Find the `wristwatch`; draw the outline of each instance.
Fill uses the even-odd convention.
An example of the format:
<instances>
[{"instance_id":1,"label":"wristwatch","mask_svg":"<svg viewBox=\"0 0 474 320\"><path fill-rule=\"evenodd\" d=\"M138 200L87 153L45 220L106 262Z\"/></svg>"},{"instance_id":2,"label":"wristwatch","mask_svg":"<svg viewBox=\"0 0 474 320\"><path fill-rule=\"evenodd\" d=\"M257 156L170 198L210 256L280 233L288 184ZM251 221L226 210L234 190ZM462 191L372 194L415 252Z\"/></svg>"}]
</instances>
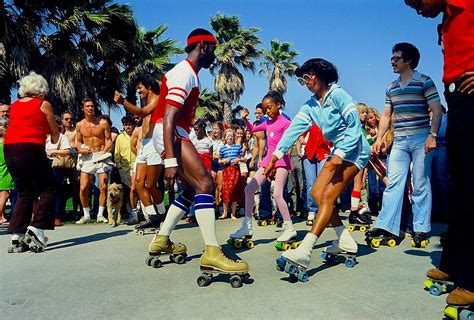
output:
<instances>
[{"instance_id":1,"label":"wristwatch","mask_svg":"<svg viewBox=\"0 0 474 320\"><path fill-rule=\"evenodd\" d=\"M430 132L430 134L433 138L437 138L438 134L435 132Z\"/></svg>"}]
</instances>

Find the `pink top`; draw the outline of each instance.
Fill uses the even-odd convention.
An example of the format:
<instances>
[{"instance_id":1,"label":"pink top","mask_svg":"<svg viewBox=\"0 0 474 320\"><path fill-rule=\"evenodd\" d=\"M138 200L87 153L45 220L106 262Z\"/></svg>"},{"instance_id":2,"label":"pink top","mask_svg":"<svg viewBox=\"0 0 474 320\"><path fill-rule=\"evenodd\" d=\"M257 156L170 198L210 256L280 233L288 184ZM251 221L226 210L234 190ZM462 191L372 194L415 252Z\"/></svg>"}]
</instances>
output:
<instances>
[{"instance_id":1,"label":"pink top","mask_svg":"<svg viewBox=\"0 0 474 320\"><path fill-rule=\"evenodd\" d=\"M262 162L261 165L263 168L269 163L274 152L286 129L290 126L291 122L290 120L286 118L281 114L274 120L270 119L258 125L253 126L247 119L243 119L245 124L249 130L253 133L266 130L267 153ZM290 159L288 155L285 155L275 163L275 168L285 168L290 171L292 168Z\"/></svg>"}]
</instances>

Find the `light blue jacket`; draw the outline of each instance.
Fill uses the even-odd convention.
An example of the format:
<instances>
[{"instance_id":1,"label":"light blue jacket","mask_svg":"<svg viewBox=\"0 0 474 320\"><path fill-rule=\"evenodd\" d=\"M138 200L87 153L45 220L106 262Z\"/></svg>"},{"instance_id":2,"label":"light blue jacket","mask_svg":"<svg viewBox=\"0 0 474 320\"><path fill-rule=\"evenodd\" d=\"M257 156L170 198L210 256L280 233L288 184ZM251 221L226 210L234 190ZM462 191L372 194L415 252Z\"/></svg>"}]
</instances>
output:
<instances>
[{"instance_id":1,"label":"light blue jacket","mask_svg":"<svg viewBox=\"0 0 474 320\"><path fill-rule=\"evenodd\" d=\"M325 139L333 143L334 149L332 153L339 156L344 160L347 155L357 152L359 143L363 138L361 125L357 108L351 96L347 93L337 84L332 84L321 106L316 95L312 96L302 107L291 123L290 127L286 130L277 147L274 155L280 158L284 155L295 142L301 134L308 130L315 123L322 131Z\"/></svg>"}]
</instances>

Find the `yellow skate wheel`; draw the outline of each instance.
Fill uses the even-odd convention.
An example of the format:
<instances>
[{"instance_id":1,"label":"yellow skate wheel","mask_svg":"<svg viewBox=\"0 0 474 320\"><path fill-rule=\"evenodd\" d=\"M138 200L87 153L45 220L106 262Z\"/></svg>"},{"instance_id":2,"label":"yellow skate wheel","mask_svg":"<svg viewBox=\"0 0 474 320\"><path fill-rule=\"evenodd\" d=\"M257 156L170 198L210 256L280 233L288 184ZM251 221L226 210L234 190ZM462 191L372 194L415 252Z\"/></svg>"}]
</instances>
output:
<instances>
[{"instance_id":1,"label":"yellow skate wheel","mask_svg":"<svg viewBox=\"0 0 474 320\"><path fill-rule=\"evenodd\" d=\"M416 244L413 239L412 241L411 239L410 243L411 247L416 247Z\"/></svg>"},{"instance_id":2,"label":"yellow skate wheel","mask_svg":"<svg viewBox=\"0 0 474 320\"><path fill-rule=\"evenodd\" d=\"M252 249L255 245L253 241L248 241L246 244L246 245L248 249Z\"/></svg>"},{"instance_id":3,"label":"yellow skate wheel","mask_svg":"<svg viewBox=\"0 0 474 320\"><path fill-rule=\"evenodd\" d=\"M294 242L291 246L292 249L296 249L300 244L300 242Z\"/></svg>"},{"instance_id":4,"label":"yellow skate wheel","mask_svg":"<svg viewBox=\"0 0 474 320\"><path fill-rule=\"evenodd\" d=\"M242 241L235 241L234 243L234 247L239 249L240 248L242 247Z\"/></svg>"},{"instance_id":5,"label":"yellow skate wheel","mask_svg":"<svg viewBox=\"0 0 474 320\"><path fill-rule=\"evenodd\" d=\"M420 245L422 249L423 248L426 248L428 243L426 240L423 240Z\"/></svg>"},{"instance_id":6,"label":"yellow skate wheel","mask_svg":"<svg viewBox=\"0 0 474 320\"><path fill-rule=\"evenodd\" d=\"M456 307L448 305L444 310L444 314L448 317L454 319L459 319L458 316L458 309Z\"/></svg>"},{"instance_id":7,"label":"yellow skate wheel","mask_svg":"<svg viewBox=\"0 0 474 320\"><path fill-rule=\"evenodd\" d=\"M429 289L433 284L432 280L428 279L424 281L424 284L425 288Z\"/></svg>"},{"instance_id":8,"label":"yellow skate wheel","mask_svg":"<svg viewBox=\"0 0 474 320\"><path fill-rule=\"evenodd\" d=\"M291 247L291 245L286 243L286 244L283 245L282 248L285 252L286 251L290 249Z\"/></svg>"},{"instance_id":9,"label":"yellow skate wheel","mask_svg":"<svg viewBox=\"0 0 474 320\"><path fill-rule=\"evenodd\" d=\"M362 232L366 232L367 228L364 226L360 226L359 230Z\"/></svg>"},{"instance_id":10,"label":"yellow skate wheel","mask_svg":"<svg viewBox=\"0 0 474 320\"><path fill-rule=\"evenodd\" d=\"M388 239L387 245L390 247L395 247L396 245L396 241L394 239L390 239L389 241Z\"/></svg>"},{"instance_id":11,"label":"yellow skate wheel","mask_svg":"<svg viewBox=\"0 0 474 320\"><path fill-rule=\"evenodd\" d=\"M265 220L261 222L261 226L267 226L267 220L266 222Z\"/></svg>"},{"instance_id":12,"label":"yellow skate wheel","mask_svg":"<svg viewBox=\"0 0 474 320\"><path fill-rule=\"evenodd\" d=\"M348 227L348 231L353 232L355 229L356 228L352 225L349 225Z\"/></svg>"},{"instance_id":13,"label":"yellow skate wheel","mask_svg":"<svg viewBox=\"0 0 474 320\"><path fill-rule=\"evenodd\" d=\"M375 247L379 247L380 245L380 240L378 239L372 239L371 242L372 246Z\"/></svg>"},{"instance_id":14,"label":"yellow skate wheel","mask_svg":"<svg viewBox=\"0 0 474 320\"><path fill-rule=\"evenodd\" d=\"M275 223L274 219L273 221L272 219L269 224L272 225L276 224Z\"/></svg>"}]
</instances>

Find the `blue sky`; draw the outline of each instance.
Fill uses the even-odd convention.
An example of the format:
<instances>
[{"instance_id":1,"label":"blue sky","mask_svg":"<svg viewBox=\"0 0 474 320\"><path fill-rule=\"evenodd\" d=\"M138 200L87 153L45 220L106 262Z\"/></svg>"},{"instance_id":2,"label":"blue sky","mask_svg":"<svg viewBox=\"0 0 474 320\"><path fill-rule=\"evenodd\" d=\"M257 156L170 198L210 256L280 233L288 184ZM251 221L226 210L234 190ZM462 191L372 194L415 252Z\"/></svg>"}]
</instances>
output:
<instances>
[{"instance_id":1,"label":"blue sky","mask_svg":"<svg viewBox=\"0 0 474 320\"><path fill-rule=\"evenodd\" d=\"M363 102L382 110L386 85L398 76L392 72L390 65L391 49L396 42L411 42L420 49L421 57L418 70L432 77L441 95L443 91L441 79L442 73L442 57L441 48L437 44L436 26L442 18L425 19L417 15L415 11L405 5L403 0L255 0L165 0L155 1L149 0L117 1L127 3L132 7L139 25L147 29L152 29L161 24L169 26L164 36L175 39L184 48L186 37L193 28L202 27L211 30L209 19L217 13L239 16L243 28L256 27L260 29L258 35L262 41L261 47L268 48L270 40L275 39L292 42L294 50L300 52L296 60L300 65L309 58L318 57L324 58L335 64L339 72L341 84L356 102ZM240 100L239 104L252 108L258 103L268 90L268 80L262 75L244 72L246 89ZM289 87L285 99L287 103L285 113L294 116L310 95L309 91L297 83L296 78L288 79ZM213 78L208 70L201 70L200 75L202 87L213 88ZM115 112L113 116L114 124L120 126L120 112ZM173 62L180 62L186 55L173 57Z\"/></svg>"}]
</instances>

